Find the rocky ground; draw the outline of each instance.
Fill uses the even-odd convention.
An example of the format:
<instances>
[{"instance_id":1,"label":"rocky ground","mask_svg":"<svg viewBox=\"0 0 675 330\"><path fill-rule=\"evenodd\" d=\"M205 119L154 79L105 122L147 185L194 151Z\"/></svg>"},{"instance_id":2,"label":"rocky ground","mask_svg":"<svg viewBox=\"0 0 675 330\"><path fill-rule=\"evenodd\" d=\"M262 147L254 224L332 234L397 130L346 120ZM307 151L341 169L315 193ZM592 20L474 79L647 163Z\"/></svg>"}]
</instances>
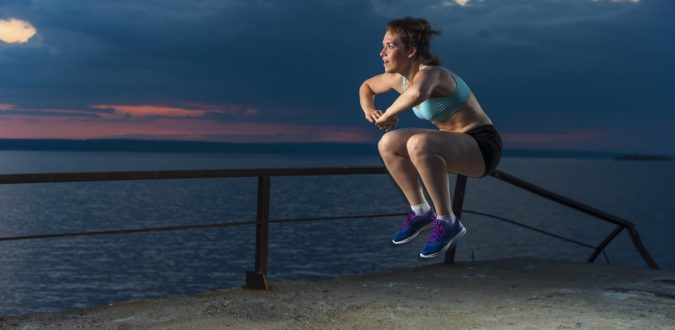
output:
<instances>
[{"instance_id":1,"label":"rocky ground","mask_svg":"<svg viewBox=\"0 0 675 330\"><path fill-rule=\"evenodd\" d=\"M0 329L71 329L82 328L115 329L143 328L174 329L395 329L675 329L675 273L594 264L518 259L455 264L450 266L441 264L390 272L376 273L317 282L272 282L270 291L261 291L232 288L192 297L180 297L128 302L105 307L84 309L67 312L1 319Z\"/></svg>"}]
</instances>

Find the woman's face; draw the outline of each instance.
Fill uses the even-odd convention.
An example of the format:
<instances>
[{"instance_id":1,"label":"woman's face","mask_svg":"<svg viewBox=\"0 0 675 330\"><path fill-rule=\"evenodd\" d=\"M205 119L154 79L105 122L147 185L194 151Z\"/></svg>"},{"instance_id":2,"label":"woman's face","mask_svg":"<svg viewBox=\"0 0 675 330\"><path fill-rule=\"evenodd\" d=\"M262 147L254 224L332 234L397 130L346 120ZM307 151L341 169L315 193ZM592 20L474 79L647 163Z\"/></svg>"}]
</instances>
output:
<instances>
[{"instance_id":1,"label":"woman's face","mask_svg":"<svg viewBox=\"0 0 675 330\"><path fill-rule=\"evenodd\" d=\"M383 48L380 54L383 61L385 73L401 73L409 67L413 52L410 50L406 50L398 35L394 34L387 30L383 39Z\"/></svg>"}]
</instances>

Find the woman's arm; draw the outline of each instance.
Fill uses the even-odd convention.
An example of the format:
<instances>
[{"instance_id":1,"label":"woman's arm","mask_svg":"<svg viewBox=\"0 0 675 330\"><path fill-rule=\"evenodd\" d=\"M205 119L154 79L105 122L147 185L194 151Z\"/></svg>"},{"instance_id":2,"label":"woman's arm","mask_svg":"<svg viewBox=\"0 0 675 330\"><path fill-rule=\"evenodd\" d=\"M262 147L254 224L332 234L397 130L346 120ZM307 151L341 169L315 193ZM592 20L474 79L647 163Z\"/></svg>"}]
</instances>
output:
<instances>
[{"instance_id":1,"label":"woman's arm","mask_svg":"<svg viewBox=\"0 0 675 330\"><path fill-rule=\"evenodd\" d=\"M367 80L360 86L359 93L361 107L365 114L366 120L374 122L382 115L383 111L376 109L374 102L376 95L384 93L392 89L396 89L396 82L401 80L399 74L383 73Z\"/></svg>"},{"instance_id":2,"label":"woman's arm","mask_svg":"<svg viewBox=\"0 0 675 330\"><path fill-rule=\"evenodd\" d=\"M429 69L420 70L415 77L415 81L407 86L406 90L396 99L386 111L380 120L385 121L389 118L393 118L401 113L409 110L429 98L434 90L440 82L441 75L438 69L429 68Z\"/></svg>"}]
</instances>

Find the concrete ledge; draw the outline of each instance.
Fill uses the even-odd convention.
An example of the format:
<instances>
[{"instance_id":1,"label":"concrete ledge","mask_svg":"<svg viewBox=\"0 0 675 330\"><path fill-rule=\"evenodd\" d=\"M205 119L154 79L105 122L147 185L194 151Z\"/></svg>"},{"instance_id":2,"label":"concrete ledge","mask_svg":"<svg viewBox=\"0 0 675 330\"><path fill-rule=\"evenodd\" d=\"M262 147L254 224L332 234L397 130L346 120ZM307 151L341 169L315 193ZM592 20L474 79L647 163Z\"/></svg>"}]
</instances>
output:
<instances>
[{"instance_id":1,"label":"concrete ledge","mask_svg":"<svg viewBox=\"0 0 675 330\"><path fill-rule=\"evenodd\" d=\"M0 328L43 329L101 328L106 329L150 328L167 329L216 329L229 328L262 329L339 329L568 329L675 329L675 273L594 264L523 259L458 263L450 266L440 264L389 272L375 273L317 282L271 282L271 291L260 291L232 288L192 297L181 297L129 302L106 307L85 309L62 313L0 319Z\"/></svg>"}]
</instances>

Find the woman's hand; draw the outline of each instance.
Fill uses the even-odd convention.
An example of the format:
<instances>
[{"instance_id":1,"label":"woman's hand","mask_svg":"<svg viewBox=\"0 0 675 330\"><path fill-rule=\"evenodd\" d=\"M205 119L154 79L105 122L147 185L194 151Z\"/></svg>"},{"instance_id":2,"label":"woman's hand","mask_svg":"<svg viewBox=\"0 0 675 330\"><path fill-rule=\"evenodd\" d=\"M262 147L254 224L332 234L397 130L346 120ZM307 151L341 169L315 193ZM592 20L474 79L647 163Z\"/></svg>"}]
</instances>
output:
<instances>
[{"instance_id":1,"label":"woman's hand","mask_svg":"<svg viewBox=\"0 0 675 330\"><path fill-rule=\"evenodd\" d=\"M369 122L374 123L382 116L384 112L380 110L373 109L371 110L366 110L365 113L365 117Z\"/></svg>"},{"instance_id":2,"label":"woman's hand","mask_svg":"<svg viewBox=\"0 0 675 330\"><path fill-rule=\"evenodd\" d=\"M376 120L375 124L378 128L387 132L389 131L398 125L399 121L396 116L389 116L385 113L384 113Z\"/></svg>"}]
</instances>

